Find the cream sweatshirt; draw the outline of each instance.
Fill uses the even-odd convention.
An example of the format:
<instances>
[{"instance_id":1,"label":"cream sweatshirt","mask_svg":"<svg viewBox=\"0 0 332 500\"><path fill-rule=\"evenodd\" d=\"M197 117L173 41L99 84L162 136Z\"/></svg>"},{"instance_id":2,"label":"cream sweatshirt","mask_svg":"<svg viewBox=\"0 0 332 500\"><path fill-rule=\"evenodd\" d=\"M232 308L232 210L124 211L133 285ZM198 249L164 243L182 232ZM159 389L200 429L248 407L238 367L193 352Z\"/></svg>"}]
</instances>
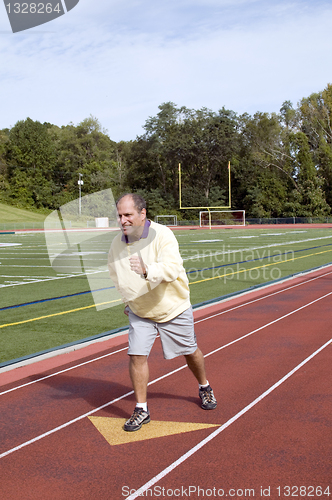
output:
<instances>
[{"instance_id":1,"label":"cream sweatshirt","mask_svg":"<svg viewBox=\"0 0 332 500\"><path fill-rule=\"evenodd\" d=\"M111 246L108 258L108 266L111 277L125 304L129 306L133 313L143 318L147 318L157 322L166 322L180 314L190 307L189 288L187 277L180 254L178 243L172 231L168 227L152 222L148 230L148 234L144 231L141 239L132 243L126 243L122 232L115 237ZM137 255L141 257L148 270L146 279L130 269L129 259L130 255Z\"/></svg>"}]
</instances>

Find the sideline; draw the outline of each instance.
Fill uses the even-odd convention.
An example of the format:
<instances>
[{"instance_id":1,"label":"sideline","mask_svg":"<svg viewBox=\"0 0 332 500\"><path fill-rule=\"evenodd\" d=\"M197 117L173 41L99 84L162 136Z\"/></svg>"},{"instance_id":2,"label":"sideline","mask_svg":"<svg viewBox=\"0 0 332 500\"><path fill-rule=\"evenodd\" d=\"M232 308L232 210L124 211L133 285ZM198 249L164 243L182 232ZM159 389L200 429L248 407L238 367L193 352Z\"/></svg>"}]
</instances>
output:
<instances>
[{"instance_id":1,"label":"sideline","mask_svg":"<svg viewBox=\"0 0 332 500\"><path fill-rule=\"evenodd\" d=\"M39 378L4 391L0 392L0 396L4 395L17 390L45 380L47 379L64 373L80 367L105 358L124 351L127 350L127 346L117 350L110 353L105 354L92 359L64 369L48 375Z\"/></svg>"}]
</instances>

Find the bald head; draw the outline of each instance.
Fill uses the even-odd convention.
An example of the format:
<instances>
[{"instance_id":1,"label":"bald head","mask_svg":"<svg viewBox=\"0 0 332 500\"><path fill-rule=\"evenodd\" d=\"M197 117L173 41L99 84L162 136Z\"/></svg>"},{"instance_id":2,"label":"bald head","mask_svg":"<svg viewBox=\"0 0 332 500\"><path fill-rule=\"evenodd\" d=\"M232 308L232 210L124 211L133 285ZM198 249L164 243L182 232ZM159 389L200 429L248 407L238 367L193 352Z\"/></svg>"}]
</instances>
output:
<instances>
[{"instance_id":1,"label":"bald head","mask_svg":"<svg viewBox=\"0 0 332 500\"><path fill-rule=\"evenodd\" d=\"M129 240L136 240L140 238L143 232L146 218L146 213L145 200L138 195L129 193L122 196L116 203L117 207L119 222L122 230Z\"/></svg>"},{"instance_id":2,"label":"bald head","mask_svg":"<svg viewBox=\"0 0 332 500\"><path fill-rule=\"evenodd\" d=\"M144 209L146 209L146 202L144 198L139 195L135 193L127 193L123 195L116 201L116 206L118 206L118 203L123 199L128 197L132 199L134 204L134 206L138 212L140 212Z\"/></svg>"}]
</instances>

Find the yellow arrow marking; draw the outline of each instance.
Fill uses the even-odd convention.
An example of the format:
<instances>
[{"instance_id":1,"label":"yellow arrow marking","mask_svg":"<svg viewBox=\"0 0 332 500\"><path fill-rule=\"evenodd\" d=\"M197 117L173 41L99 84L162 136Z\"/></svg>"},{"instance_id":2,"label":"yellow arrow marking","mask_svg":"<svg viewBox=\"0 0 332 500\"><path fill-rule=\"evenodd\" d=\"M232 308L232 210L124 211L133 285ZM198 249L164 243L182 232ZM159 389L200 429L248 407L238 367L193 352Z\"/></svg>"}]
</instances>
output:
<instances>
[{"instance_id":1,"label":"yellow arrow marking","mask_svg":"<svg viewBox=\"0 0 332 500\"><path fill-rule=\"evenodd\" d=\"M89 417L89 419L110 445L118 445L145 440L167 436L188 432L215 427L217 427L221 424L192 423L165 421L156 421L152 420L149 424L144 424L140 430L132 432L127 432L123 430L123 426L126 420L121 418L97 417Z\"/></svg>"}]
</instances>

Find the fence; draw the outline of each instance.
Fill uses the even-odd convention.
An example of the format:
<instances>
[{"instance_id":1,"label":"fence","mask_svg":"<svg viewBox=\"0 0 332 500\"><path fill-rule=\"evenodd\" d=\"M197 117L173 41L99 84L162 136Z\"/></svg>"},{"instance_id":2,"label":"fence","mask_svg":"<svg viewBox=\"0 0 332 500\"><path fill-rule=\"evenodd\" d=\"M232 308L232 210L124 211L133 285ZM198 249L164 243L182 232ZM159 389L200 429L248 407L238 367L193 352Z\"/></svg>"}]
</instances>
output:
<instances>
[{"instance_id":1,"label":"fence","mask_svg":"<svg viewBox=\"0 0 332 500\"><path fill-rule=\"evenodd\" d=\"M298 217L276 218L246 218L246 225L272 225L287 224L291 225L298 224L332 224L332 217L323 216L325 217ZM13 230L44 230L44 222L26 222L17 222L0 223L0 231ZM177 226L187 227L188 226L199 226L199 220L183 220L181 221L177 221ZM96 228L96 220L88 221L85 222L87 228ZM55 224L53 229L62 229L60 224Z\"/></svg>"}]
</instances>

